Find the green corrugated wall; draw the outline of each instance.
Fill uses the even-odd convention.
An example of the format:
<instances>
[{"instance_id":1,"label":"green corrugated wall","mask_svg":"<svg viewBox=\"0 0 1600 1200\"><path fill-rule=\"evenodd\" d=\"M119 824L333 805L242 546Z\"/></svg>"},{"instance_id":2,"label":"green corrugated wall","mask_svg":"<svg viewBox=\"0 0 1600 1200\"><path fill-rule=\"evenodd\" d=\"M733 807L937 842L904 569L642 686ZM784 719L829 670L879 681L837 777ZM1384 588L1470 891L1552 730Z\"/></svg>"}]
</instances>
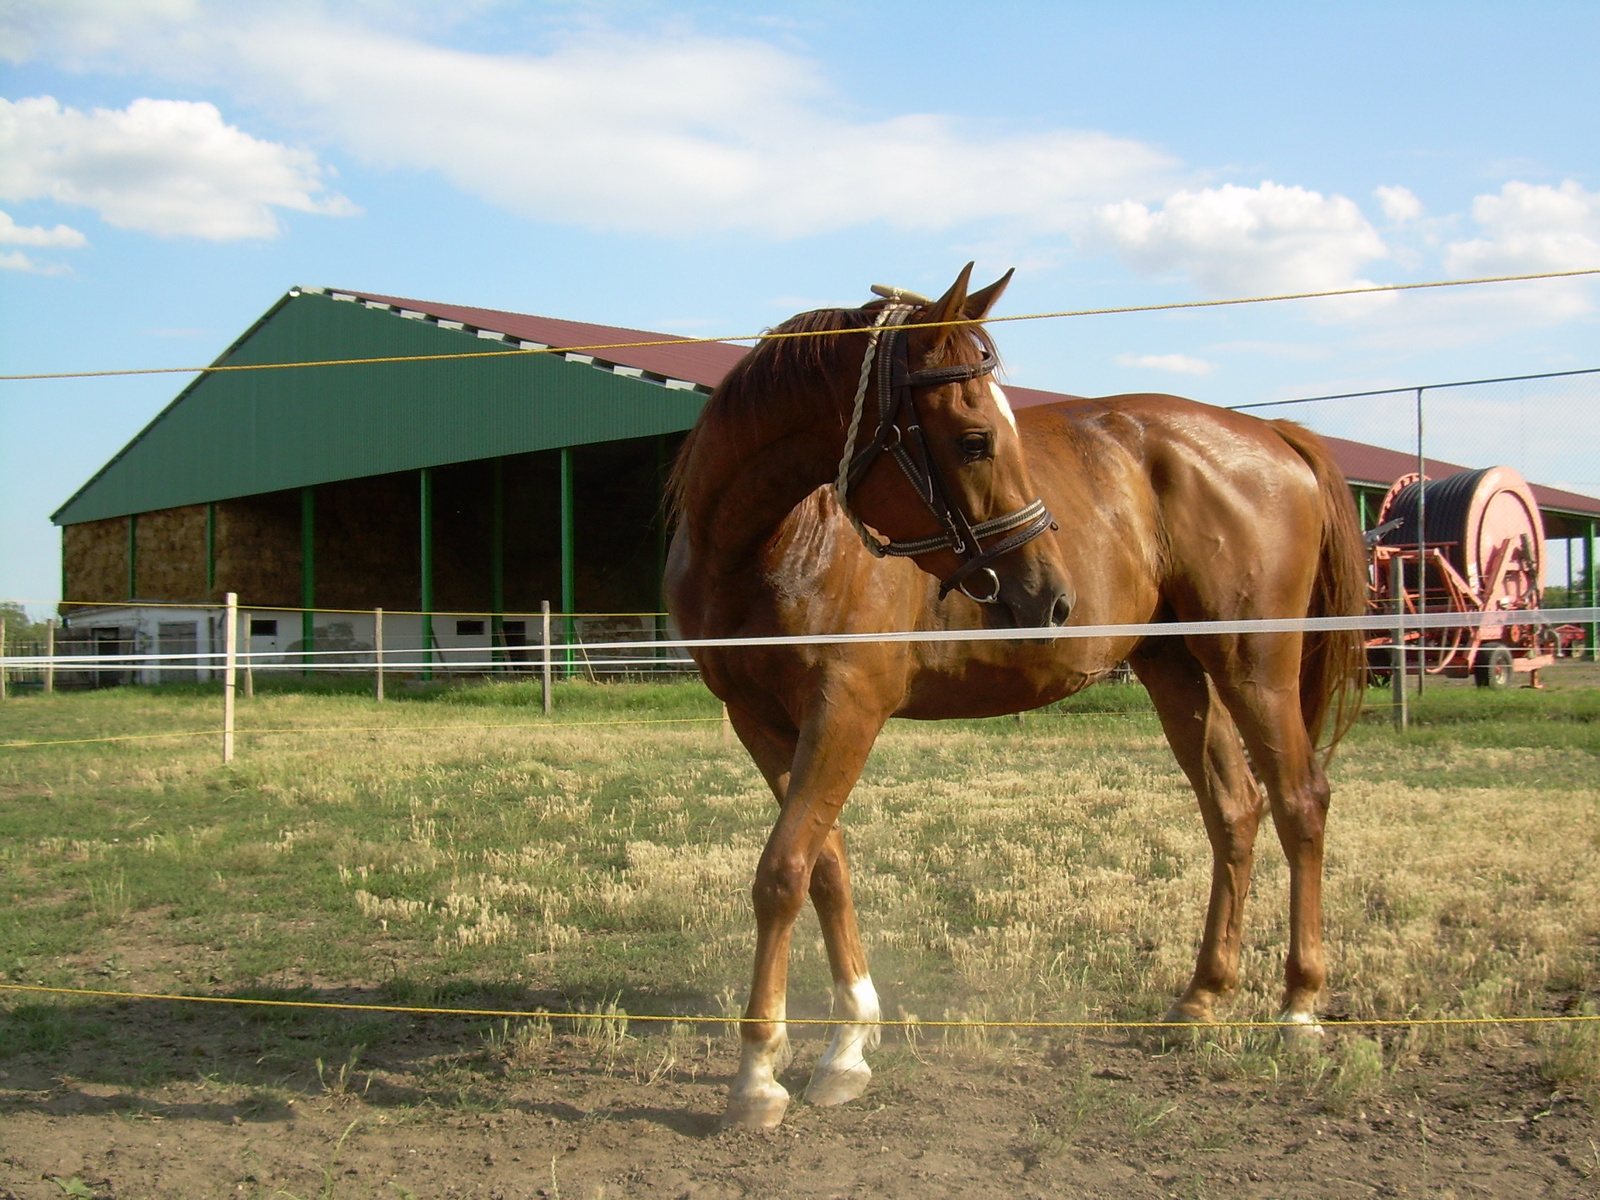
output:
<instances>
[{"instance_id":1,"label":"green corrugated wall","mask_svg":"<svg viewBox=\"0 0 1600 1200\"><path fill-rule=\"evenodd\" d=\"M454 360L212 374L199 378L52 517L62 525L354 478L553 448L687 430L706 399L696 391L670 389L550 355L528 354L477 361ZM302 293L288 296L222 359L227 365L419 354L505 350L506 344L320 294Z\"/></svg>"}]
</instances>

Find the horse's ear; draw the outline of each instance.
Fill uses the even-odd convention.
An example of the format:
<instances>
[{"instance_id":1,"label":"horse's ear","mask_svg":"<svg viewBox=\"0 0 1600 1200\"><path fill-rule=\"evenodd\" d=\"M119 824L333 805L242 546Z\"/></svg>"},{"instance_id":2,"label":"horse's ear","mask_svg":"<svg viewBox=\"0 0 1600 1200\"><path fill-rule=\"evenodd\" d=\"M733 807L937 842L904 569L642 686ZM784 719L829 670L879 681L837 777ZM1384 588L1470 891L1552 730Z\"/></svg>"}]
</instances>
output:
<instances>
[{"instance_id":1,"label":"horse's ear","mask_svg":"<svg viewBox=\"0 0 1600 1200\"><path fill-rule=\"evenodd\" d=\"M916 324L938 325L938 323L965 319L965 310L968 300L967 290L975 263L969 262L963 269L947 292L916 318ZM931 346L936 349L951 337L956 327L944 325L929 330Z\"/></svg>"},{"instance_id":2,"label":"horse's ear","mask_svg":"<svg viewBox=\"0 0 1600 1200\"><path fill-rule=\"evenodd\" d=\"M994 283L969 295L963 308L963 315L970 320L981 320L986 317L1005 290L1014 274L1016 268L1012 268Z\"/></svg>"}]
</instances>

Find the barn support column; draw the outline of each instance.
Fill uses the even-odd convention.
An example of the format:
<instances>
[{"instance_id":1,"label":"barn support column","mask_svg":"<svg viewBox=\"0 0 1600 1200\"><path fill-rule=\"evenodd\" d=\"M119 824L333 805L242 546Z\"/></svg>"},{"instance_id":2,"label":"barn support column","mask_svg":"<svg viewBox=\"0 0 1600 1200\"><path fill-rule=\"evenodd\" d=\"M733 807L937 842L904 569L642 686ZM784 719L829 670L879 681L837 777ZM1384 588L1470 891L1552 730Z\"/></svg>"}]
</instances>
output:
<instances>
[{"instance_id":1,"label":"barn support column","mask_svg":"<svg viewBox=\"0 0 1600 1200\"><path fill-rule=\"evenodd\" d=\"M309 677L312 673L315 626L314 606L315 602L315 488L312 484L301 488L301 631L303 676Z\"/></svg>"},{"instance_id":2,"label":"barn support column","mask_svg":"<svg viewBox=\"0 0 1600 1200\"><path fill-rule=\"evenodd\" d=\"M505 605L504 588L504 459L497 457L493 462L490 562L491 652L491 660L498 664L505 660L504 615Z\"/></svg>"},{"instance_id":3,"label":"barn support column","mask_svg":"<svg viewBox=\"0 0 1600 1200\"><path fill-rule=\"evenodd\" d=\"M137 537L138 515L135 513L128 516L127 567L127 598L130 602L137 598Z\"/></svg>"},{"instance_id":4,"label":"barn support column","mask_svg":"<svg viewBox=\"0 0 1600 1200\"><path fill-rule=\"evenodd\" d=\"M1358 488L1356 494L1360 528L1365 532L1370 526L1368 493L1366 488Z\"/></svg>"},{"instance_id":5,"label":"barn support column","mask_svg":"<svg viewBox=\"0 0 1600 1200\"><path fill-rule=\"evenodd\" d=\"M657 490L655 555L655 606L657 613L654 619L654 635L657 641L665 639L666 631L664 585L664 576L668 547L668 511L666 488L670 466L666 435L658 434L655 439L656 447L656 476Z\"/></svg>"},{"instance_id":6,"label":"barn support column","mask_svg":"<svg viewBox=\"0 0 1600 1200\"><path fill-rule=\"evenodd\" d=\"M216 585L216 522L217 510L216 501L207 503L206 514L205 539L206 595L207 602L211 599Z\"/></svg>"},{"instance_id":7,"label":"barn support column","mask_svg":"<svg viewBox=\"0 0 1600 1200\"><path fill-rule=\"evenodd\" d=\"M574 660L572 645L575 640L576 624L572 614L575 610L574 479L572 447L562 447L559 452L560 482L560 551L561 605L563 614L564 652L564 678L572 675Z\"/></svg>"},{"instance_id":8,"label":"barn support column","mask_svg":"<svg viewBox=\"0 0 1600 1200\"><path fill-rule=\"evenodd\" d=\"M420 584L422 663L422 679L432 680L434 636L433 617L434 593L433 560L433 478L431 466L419 470Z\"/></svg>"}]
</instances>

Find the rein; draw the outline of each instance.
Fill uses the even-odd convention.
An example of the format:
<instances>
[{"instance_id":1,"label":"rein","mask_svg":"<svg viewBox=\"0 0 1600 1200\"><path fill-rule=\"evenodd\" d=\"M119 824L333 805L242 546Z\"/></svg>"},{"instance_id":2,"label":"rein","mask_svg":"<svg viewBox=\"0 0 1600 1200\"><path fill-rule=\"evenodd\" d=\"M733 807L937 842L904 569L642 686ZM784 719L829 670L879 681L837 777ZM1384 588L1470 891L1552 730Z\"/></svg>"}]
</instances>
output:
<instances>
[{"instance_id":1,"label":"rein","mask_svg":"<svg viewBox=\"0 0 1600 1200\"><path fill-rule=\"evenodd\" d=\"M1040 498L1012 512L974 525L968 520L933 457L916 406L913 389L971 380L992 373L998 365L994 354L986 349L980 363L910 371L905 333L898 328L917 308L912 305L891 302L883 307L870 328L845 445L835 485L836 498L864 544L875 557L916 557L947 548L963 558L963 564L939 585L941 601L955 588L978 603L997 603L1001 580L989 564L1053 528L1056 523ZM943 528L939 534L912 541L879 540L852 511L847 496L881 454L888 454L899 467L918 496ZM879 422L873 438L858 451L856 443L869 385L875 378ZM987 593L977 594L967 584L976 576L987 580ZM1004 534L1011 535L985 549L983 539Z\"/></svg>"}]
</instances>

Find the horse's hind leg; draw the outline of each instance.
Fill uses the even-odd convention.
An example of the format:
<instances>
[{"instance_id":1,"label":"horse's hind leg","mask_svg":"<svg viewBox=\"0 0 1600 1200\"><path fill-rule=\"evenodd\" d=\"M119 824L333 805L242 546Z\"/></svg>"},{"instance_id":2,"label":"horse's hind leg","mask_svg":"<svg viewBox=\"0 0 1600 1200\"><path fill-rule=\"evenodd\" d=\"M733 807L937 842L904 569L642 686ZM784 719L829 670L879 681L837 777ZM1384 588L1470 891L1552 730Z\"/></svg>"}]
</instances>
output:
<instances>
[{"instance_id":1,"label":"horse's hind leg","mask_svg":"<svg viewBox=\"0 0 1600 1200\"><path fill-rule=\"evenodd\" d=\"M1195 791L1212 851L1212 883L1203 937L1191 983L1166 1016L1166 1020L1203 1022L1213 1019L1214 1002L1233 993L1238 983L1243 915L1251 877L1254 844L1262 808L1261 793L1245 759L1235 724L1211 687L1203 668L1179 638L1165 638L1144 642L1132 660L1133 667L1151 695L1173 753Z\"/></svg>"},{"instance_id":2,"label":"horse's hind leg","mask_svg":"<svg viewBox=\"0 0 1600 1200\"><path fill-rule=\"evenodd\" d=\"M851 892L849 871L841 827L835 823L812 870L809 893L819 918L828 953L834 989L833 1016L854 1023L837 1026L833 1038L814 1069L805 1095L810 1104L837 1105L861 1096L872 1076L863 1054L877 1047L880 1037L880 1007L860 939Z\"/></svg>"},{"instance_id":3,"label":"horse's hind leg","mask_svg":"<svg viewBox=\"0 0 1600 1200\"><path fill-rule=\"evenodd\" d=\"M834 982L834 1015L863 1022L838 1026L830 1045L819 1060L806 1093L809 1102L825 1105L844 1103L862 1094L871 1076L863 1054L877 1045L879 1008L856 923L842 833L836 820L827 832L811 866L807 890L818 914ZM784 998L780 979L771 1031L764 1037L760 1025L743 1025L741 1067L731 1090L726 1123L769 1125L779 1123L788 1102L788 1093L774 1076L788 1061L789 1049L783 1022ZM732 705L728 711L734 727L769 783L780 806L786 808L799 739L795 730L774 728ZM758 873L755 895L759 927L757 967L747 1017L758 1017L758 999L773 986L763 989L763 969L787 971L783 964L774 965L772 953L763 953L773 918L782 919L782 912L763 913L771 893L762 886L772 848L771 842ZM788 930L796 914L790 914L783 935L782 957L786 963Z\"/></svg>"},{"instance_id":4,"label":"horse's hind leg","mask_svg":"<svg viewBox=\"0 0 1600 1200\"><path fill-rule=\"evenodd\" d=\"M1285 969L1285 994L1279 1021L1320 1033L1315 1014L1316 1000L1327 979L1322 942L1322 884L1324 827L1331 794L1325 774L1316 758L1300 707L1299 684L1300 637L1295 634L1258 634L1208 640L1195 647L1238 727L1257 777L1265 787L1279 839L1288 861L1290 881L1290 937Z\"/></svg>"}]
</instances>

